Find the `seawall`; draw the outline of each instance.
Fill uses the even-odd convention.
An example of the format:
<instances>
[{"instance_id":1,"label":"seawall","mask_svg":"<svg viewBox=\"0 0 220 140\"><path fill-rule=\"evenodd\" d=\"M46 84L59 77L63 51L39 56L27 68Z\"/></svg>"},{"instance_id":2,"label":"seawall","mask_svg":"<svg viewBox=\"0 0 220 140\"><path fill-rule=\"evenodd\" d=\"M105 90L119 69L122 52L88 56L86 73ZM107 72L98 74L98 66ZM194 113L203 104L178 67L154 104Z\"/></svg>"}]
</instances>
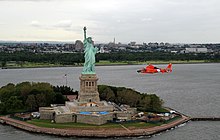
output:
<instances>
[{"instance_id":1,"label":"seawall","mask_svg":"<svg viewBox=\"0 0 220 140\"><path fill-rule=\"evenodd\" d=\"M89 129L66 129L48 128L40 127L33 125L27 123L22 121L12 119L5 116L4 117L0 117L0 123L4 123L8 125L10 125L16 128L35 133L47 134L59 136L72 137L94 137L98 138L115 137L130 137L145 136L149 136L168 130L174 128L179 125L185 123L189 121L191 119L188 117L183 115L182 118L179 119L174 121L167 124L162 124L164 125L159 126L144 128L137 128L133 129L127 128L123 128L123 127L119 129L118 128L98 129L93 130Z\"/></svg>"}]
</instances>

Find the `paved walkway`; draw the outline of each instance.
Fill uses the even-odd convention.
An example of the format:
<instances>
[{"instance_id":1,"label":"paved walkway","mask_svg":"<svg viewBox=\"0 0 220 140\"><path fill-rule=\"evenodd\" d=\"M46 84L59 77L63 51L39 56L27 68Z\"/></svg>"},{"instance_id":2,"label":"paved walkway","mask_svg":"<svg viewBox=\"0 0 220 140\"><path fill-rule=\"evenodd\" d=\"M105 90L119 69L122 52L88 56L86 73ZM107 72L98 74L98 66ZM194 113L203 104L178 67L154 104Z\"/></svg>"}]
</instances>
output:
<instances>
[{"instance_id":1,"label":"paved walkway","mask_svg":"<svg viewBox=\"0 0 220 140\"><path fill-rule=\"evenodd\" d=\"M51 134L61 136L69 136L88 137L110 137L137 136L150 135L161 132L174 127L181 124L186 122L190 120L190 118L186 116L182 115L182 118L174 121L167 124L164 124L160 126L143 128L131 129L124 127L126 126L121 126L124 128L117 128L109 129L111 128L105 129L99 129L93 130L89 129L79 129L75 128L71 129L65 129L49 128L39 127L22 121L16 120L6 117L0 117L0 120L4 120L6 124L14 126L14 127L22 129L28 131L38 133Z\"/></svg>"}]
</instances>

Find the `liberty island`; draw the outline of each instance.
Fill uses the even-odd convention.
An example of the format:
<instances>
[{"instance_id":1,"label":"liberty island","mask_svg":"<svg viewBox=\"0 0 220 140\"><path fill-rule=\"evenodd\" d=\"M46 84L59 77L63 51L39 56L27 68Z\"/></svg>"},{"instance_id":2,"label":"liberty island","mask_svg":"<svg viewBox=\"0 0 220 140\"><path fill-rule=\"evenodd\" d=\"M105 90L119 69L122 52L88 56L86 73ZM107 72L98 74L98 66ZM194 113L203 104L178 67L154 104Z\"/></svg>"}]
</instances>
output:
<instances>
[{"instance_id":1,"label":"liberty island","mask_svg":"<svg viewBox=\"0 0 220 140\"><path fill-rule=\"evenodd\" d=\"M146 136L161 132L186 122L190 120L190 118L184 115L179 113L175 114L170 114L170 117L164 116L163 119L172 120L170 123L161 125L156 127L152 127L152 124L148 123L149 119L148 120L142 111L138 113L136 107L131 107L125 104L122 107L113 102L102 100L101 102L97 83L99 79L98 78L95 71L95 54L97 53L98 49L93 46L93 42L91 37L86 37L86 27L84 27L84 56L85 60L83 69L79 78L80 82L80 90L78 96L78 98L72 101L66 101L64 105L54 104L49 107L40 107L39 110L40 116L40 120L29 121L30 123L19 121L12 118L4 117L0 117L0 121L2 122L28 131L40 133L51 134L62 136L69 136L92 137L110 137L133 136ZM84 127L73 127L73 130L66 128L63 129L63 124L70 127L75 124L85 124ZM47 127L42 127L40 124L42 121ZM120 122L124 122L125 124L117 124L116 121ZM129 124L126 128L126 122L134 122ZM89 129L95 129L88 131L88 125L94 125L89 127ZM129 91L126 96L129 96ZM136 127L137 124L140 127ZM168 111L171 109L167 109Z\"/></svg>"}]
</instances>

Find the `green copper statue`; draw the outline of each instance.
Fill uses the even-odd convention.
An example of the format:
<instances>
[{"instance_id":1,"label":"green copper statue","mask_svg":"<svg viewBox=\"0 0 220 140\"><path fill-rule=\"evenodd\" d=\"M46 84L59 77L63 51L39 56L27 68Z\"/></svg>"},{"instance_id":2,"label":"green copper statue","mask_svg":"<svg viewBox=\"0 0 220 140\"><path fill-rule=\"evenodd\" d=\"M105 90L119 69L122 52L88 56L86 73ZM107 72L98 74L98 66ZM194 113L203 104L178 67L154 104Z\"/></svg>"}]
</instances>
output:
<instances>
[{"instance_id":1,"label":"green copper statue","mask_svg":"<svg viewBox=\"0 0 220 140\"><path fill-rule=\"evenodd\" d=\"M85 58L84 67L82 73L83 74L95 74L95 54L96 54L98 50L99 49L93 46L93 42L91 37L86 38L86 27L83 28L84 32L84 42L83 40L84 46L84 54L85 52L84 57Z\"/></svg>"}]
</instances>

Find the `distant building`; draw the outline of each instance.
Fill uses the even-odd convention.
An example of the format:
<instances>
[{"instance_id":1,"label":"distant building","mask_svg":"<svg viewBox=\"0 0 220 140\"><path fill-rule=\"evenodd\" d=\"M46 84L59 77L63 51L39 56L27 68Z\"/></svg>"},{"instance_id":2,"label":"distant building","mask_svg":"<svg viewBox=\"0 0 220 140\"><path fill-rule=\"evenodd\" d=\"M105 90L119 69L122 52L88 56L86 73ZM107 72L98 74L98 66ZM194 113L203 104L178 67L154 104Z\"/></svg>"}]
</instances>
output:
<instances>
[{"instance_id":1,"label":"distant building","mask_svg":"<svg viewBox=\"0 0 220 140\"><path fill-rule=\"evenodd\" d=\"M110 42L110 44L109 42L107 46L110 48L117 48L118 47L114 42Z\"/></svg>"},{"instance_id":2,"label":"distant building","mask_svg":"<svg viewBox=\"0 0 220 140\"><path fill-rule=\"evenodd\" d=\"M150 43L152 42L148 43L148 46L151 47L158 47L158 43L157 42L155 43Z\"/></svg>"},{"instance_id":3,"label":"distant building","mask_svg":"<svg viewBox=\"0 0 220 140\"><path fill-rule=\"evenodd\" d=\"M83 45L82 41L78 40L76 40L75 45L75 51L80 52L84 51L83 50Z\"/></svg>"},{"instance_id":4,"label":"distant building","mask_svg":"<svg viewBox=\"0 0 220 140\"><path fill-rule=\"evenodd\" d=\"M4 47L5 46L0 46L0 52L3 51Z\"/></svg>"},{"instance_id":5,"label":"distant building","mask_svg":"<svg viewBox=\"0 0 220 140\"><path fill-rule=\"evenodd\" d=\"M134 42L130 42L129 45L131 46L135 46L136 44L136 42L132 41Z\"/></svg>"},{"instance_id":6,"label":"distant building","mask_svg":"<svg viewBox=\"0 0 220 140\"><path fill-rule=\"evenodd\" d=\"M166 45L162 42L158 45L160 46L164 46Z\"/></svg>"},{"instance_id":7,"label":"distant building","mask_svg":"<svg viewBox=\"0 0 220 140\"><path fill-rule=\"evenodd\" d=\"M109 53L109 51L108 50L104 50L106 49L102 46L103 47L100 47L99 53Z\"/></svg>"},{"instance_id":8,"label":"distant building","mask_svg":"<svg viewBox=\"0 0 220 140\"><path fill-rule=\"evenodd\" d=\"M177 53L179 51L171 51L171 53Z\"/></svg>"},{"instance_id":9,"label":"distant building","mask_svg":"<svg viewBox=\"0 0 220 140\"><path fill-rule=\"evenodd\" d=\"M206 48L185 48L186 54L187 52L190 53L207 53L208 51L208 49Z\"/></svg>"},{"instance_id":10,"label":"distant building","mask_svg":"<svg viewBox=\"0 0 220 140\"><path fill-rule=\"evenodd\" d=\"M99 53L104 53L105 52L104 47L100 47Z\"/></svg>"}]
</instances>

